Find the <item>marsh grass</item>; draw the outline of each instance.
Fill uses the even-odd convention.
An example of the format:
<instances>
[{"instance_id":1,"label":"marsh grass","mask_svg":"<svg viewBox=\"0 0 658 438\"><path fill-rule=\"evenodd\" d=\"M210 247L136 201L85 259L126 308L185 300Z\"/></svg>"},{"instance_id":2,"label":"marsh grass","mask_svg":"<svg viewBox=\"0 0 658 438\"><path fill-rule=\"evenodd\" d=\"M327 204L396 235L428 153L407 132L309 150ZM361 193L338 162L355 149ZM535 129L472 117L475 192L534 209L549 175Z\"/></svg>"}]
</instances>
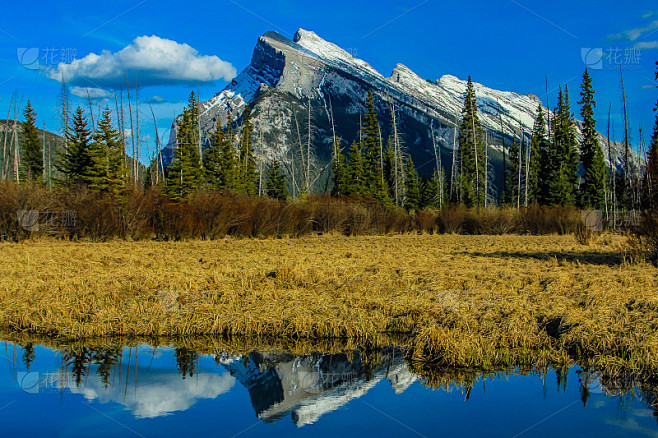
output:
<instances>
[{"instance_id":1,"label":"marsh grass","mask_svg":"<svg viewBox=\"0 0 658 438\"><path fill-rule=\"evenodd\" d=\"M626 264L620 252L625 239L615 235L585 247L577 244L572 236L473 236L410 234L405 235L349 237L330 235L292 239L235 239L185 242L121 241L102 243L40 240L0 244L0 327L5 331L30 333L70 340L104 337L172 337L211 336L224 339L345 340L362 345L380 345L391 336L402 336L410 359L418 364L490 368L513 365L538 366L566 364L573 360L616 373L628 371L645 376L658 376L658 288L655 268L645 263Z\"/></svg>"}]
</instances>

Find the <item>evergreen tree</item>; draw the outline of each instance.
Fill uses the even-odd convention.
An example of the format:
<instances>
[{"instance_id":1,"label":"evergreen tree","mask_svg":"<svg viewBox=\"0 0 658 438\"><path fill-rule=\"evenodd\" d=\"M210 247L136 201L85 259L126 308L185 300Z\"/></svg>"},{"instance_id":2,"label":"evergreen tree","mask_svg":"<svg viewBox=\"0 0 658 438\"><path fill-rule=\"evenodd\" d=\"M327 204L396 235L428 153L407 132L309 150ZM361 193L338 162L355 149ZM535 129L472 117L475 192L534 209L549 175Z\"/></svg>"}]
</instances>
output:
<instances>
[{"instance_id":1,"label":"evergreen tree","mask_svg":"<svg viewBox=\"0 0 658 438\"><path fill-rule=\"evenodd\" d=\"M182 117L178 123L176 147L172 161L168 169L166 181L166 193L168 197L175 200L183 198L198 189L203 179L203 175L200 163L198 147L198 143L195 143L195 136L194 132L199 130L192 124L190 108L185 108Z\"/></svg>"},{"instance_id":2,"label":"evergreen tree","mask_svg":"<svg viewBox=\"0 0 658 438\"><path fill-rule=\"evenodd\" d=\"M267 173L267 196L279 200L285 200L289 194L286 182L285 177L281 171L279 162L274 159Z\"/></svg>"},{"instance_id":3,"label":"evergreen tree","mask_svg":"<svg viewBox=\"0 0 658 438\"><path fill-rule=\"evenodd\" d=\"M529 204L540 204L544 203L543 194L543 180L544 178L543 159L546 153L547 144L546 133L546 123L544 117L543 109L541 103L539 103L531 140L530 151L530 157L528 177L528 185Z\"/></svg>"},{"instance_id":4,"label":"evergreen tree","mask_svg":"<svg viewBox=\"0 0 658 438\"><path fill-rule=\"evenodd\" d=\"M366 187L364 165L364 161L358 144L354 141L350 149L349 158L349 162L347 168L347 182L345 192L346 195L363 195Z\"/></svg>"},{"instance_id":5,"label":"evergreen tree","mask_svg":"<svg viewBox=\"0 0 658 438\"><path fill-rule=\"evenodd\" d=\"M421 187L419 177L412 160L409 156L405 168L406 175L405 184L405 196L404 207L409 211L418 211L421 205Z\"/></svg>"},{"instance_id":6,"label":"evergreen tree","mask_svg":"<svg viewBox=\"0 0 658 438\"><path fill-rule=\"evenodd\" d=\"M205 181L206 186L219 191L223 185L224 175L224 170L222 166L222 149L225 141L225 134L221 125L221 121L218 121L215 132L211 134L208 148L205 150L202 158Z\"/></svg>"},{"instance_id":7,"label":"evergreen tree","mask_svg":"<svg viewBox=\"0 0 658 438\"><path fill-rule=\"evenodd\" d=\"M508 161L505 167L505 175L504 173L505 182L504 186L505 190L503 194L503 203L515 206L520 205L519 179L520 149L516 137L514 136L512 144L509 149L508 154Z\"/></svg>"},{"instance_id":8,"label":"evergreen tree","mask_svg":"<svg viewBox=\"0 0 658 438\"><path fill-rule=\"evenodd\" d=\"M366 106L365 122L362 130L361 143L361 149L364 160L364 174L366 183L365 190L365 194L381 201L390 201L382 170L381 137L381 128L378 122L374 102L374 97L371 91L368 91Z\"/></svg>"},{"instance_id":9,"label":"evergreen tree","mask_svg":"<svg viewBox=\"0 0 658 438\"><path fill-rule=\"evenodd\" d=\"M238 182L239 178L238 171L238 160L234 146L234 134L232 125L233 123L230 113L227 122L226 133L225 133L221 149L221 161L220 166L222 170L222 175L221 188L224 190L233 191L238 189Z\"/></svg>"},{"instance_id":10,"label":"evergreen tree","mask_svg":"<svg viewBox=\"0 0 658 438\"><path fill-rule=\"evenodd\" d=\"M202 166L201 159L200 137L199 116L199 107L198 96L192 91L188 98L189 126L187 133L189 143L197 148L197 155L199 158L199 166Z\"/></svg>"},{"instance_id":11,"label":"evergreen tree","mask_svg":"<svg viewBox=\"0 0 658 438\"><path fill-rule=\"evenodd\" d=\"M92 139L91 131L87 126L87 120L82 109L78 107L71 121L71 125L66 130L66 139L67 147L65 151L60 153L58 162L56 166L63 176L55 181L60 185L70 187L85 183L92 162L89 154L89 150Z\"/></svg>"},{"instance_id":12,"label":"evergreen tree","mask_svg":"<svg viewBox=\"0 0 658 438\"><path fill-rule=\"evenodd\" d=\"M111 110L106 106L98 123L96 131L89 149L89 154L91 162L88 173L85 177L87 183L92 190L108 193L117 196L121 194L125 187L127 171L124 158L125 148L119 133L115 130L111 118Z\"/></svg>"},{"instance_id":13,"label":"evergreen tree","mask_svg":"<svg viewBox=\"0 0 658 438\"><path fill-rule=\"evenodd\" d=\"M570 110L568 88L563 92L560 86L558 94L558 105L554 112L554 116L551 123L552 141L545 156L545 167L547 179L545 200L548 205L575 205L577 189L579 156L576 144L573 116Z\"/></svg>"},{"instance_id":14,"label":"evergreen tree","mask_svg":"<svg viewBox=\"0 0 658 438\"><path fill-rule=\"evenodd\" d=\"M485 182L485 169L483 143L484 144L479 117L477 111L475 90L470 76L469 75L466 91L464 97L464 106L462 112L462 120L459 139L461 167L460 182L464 204L470 207L484 205L485 193L484 194Z\"/></svg>"},{"instance_id":15,"label":"evergreen tree","mask_svg":"<svg viewBox=\"0 0 658 438\"><path fill-rule=\"evenodd\" d=\"M21 170L22 178L26 180L38 181L43 179L43 157L42 144L39 138L39 132L36 123L36 113L31 104L29 99L23 114L25 120L22 127L22 149Z\"/></svg>"},{"instance_id":16,"label":"evergreen tree","mask_svg":"<svg viewBox=\"0 0 658 438\"><path fill-rule=\"evenodd\" d=\"M238 173L239 177L238 186L239 191L248 196L254 196L258 195L258 176L254 154L252 140L252 131L251 112L248 104L246 106L243 115L242 133L240 141Z\"/></svg>"},{"instance_id":17,"label":"evergreen tree","mask_svg":"<svg viewBox=\"0 0 658 438\"><path fill-rule=\"evenodd\" d=\"M580 189L580 206L598 209L603 209L605 200L605 186L606 170L603 152L598 140L598 135L595 128L596 124L594 117L594 109L596 105L594 98L594 92L591 81L591 78L586 68L581 85L581 99L578 103L582 106L580 114L583 120L583 138L580 147L583 170L583 183Z\"/></svg>"},{"instance_id":18,"label":"evergreen tree","mask_svg":"<svg viewBox=\"0 0 658 438\"><path fill-rule=\"evenodd\" d=\"M332 166L333 176L333 185L331 193L334 196L346 195L346 186L348 182L348 171L346 161L342 151L340 140L337 139L335 146L336 154L333 158Z\"/></svg>"},{"instance_id":19,"label":"evergreen tree","mask_svg":"<svg viewBox=\"0 0 658 438\"><path fill-rule=\"evenodd\" d=\"M395 196L394 190L395 188L395 154L391 138L389 137L385 151L384 149L383 164L383 177L389 189L389 194L393 199Z\"/></svg>"}]
</instances>

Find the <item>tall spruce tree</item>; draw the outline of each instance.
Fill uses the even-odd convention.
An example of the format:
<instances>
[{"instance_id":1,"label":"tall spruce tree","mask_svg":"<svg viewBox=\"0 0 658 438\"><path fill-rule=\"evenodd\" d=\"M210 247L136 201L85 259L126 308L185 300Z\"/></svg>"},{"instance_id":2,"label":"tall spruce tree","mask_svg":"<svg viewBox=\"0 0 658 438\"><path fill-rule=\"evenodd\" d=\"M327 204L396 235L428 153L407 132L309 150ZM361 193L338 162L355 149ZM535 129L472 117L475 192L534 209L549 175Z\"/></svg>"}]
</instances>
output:
<instances>
[{"instance_id":1,"label":"tall spruce tree","mask_svg":"<svg viewBox=\"0 0 658 438\"><path fill-rule=\"evenodd\" d=\"M190 107L184 109L183 115L177 123L177 138L176 147L172 161L167 171L166 186L165 192L170 199L178 200L187 196L200 187L203 180L203 175L201 167L198 147L198 143L194 132L198 132L197 126L192 124L191 111Z\"/></svg>"},{"instance_id":2,"label":"tall spruce tree","mask_svg":"<svg viewBox=\"0 0 658 438\"><path fill-rule=\"evenodd\" d=\"M238 159L234 145L234 140L233 121L229 113L227 122L226 131L221 149L221 161L220 166L222 170L221 190L234 191L238 189L238 183L239 179L238 170Z\"/></svg>"},{"instance_id":3,"label":"tall spruce tree","mask_svg":"<svg viewBox=\"0 0 658 438\"><path fill-rule=\"evenodd\" d=\"M586 69L583 75L580 94L581 100L577 103L583 106L580 113L583 120L583 127L582 131L583 137L580 148L583 170L583 183L580 189L580 198L579 202L581 206L596 209L603 209L605 200L605 186L606 170L603 152L598 140L598 134L595 129L596 123L594 116L594 109L596 105L594 98L594 92L590 75Z\"/></svg>"},{"instance_id":4,"label":"tall spruce tree","mask_svg":"<svg viewBox=\"0 0 658 438\"><path fill-rule=\"evenodd\" d=\"M358 144L354 141L351 146L349 154L349 162L347 166L347 181L345 191L345 195L363 195L366 191L366 185L364 165L364 160Z\"/></svg>"},{"instance_id":5,"label":"tall spruce tree","mask_svg":"<svg viewBox=\"0 0 658 438\"><path fill-rule=\"evenodd\" d=\"M334 196L341 196L346 194L346 188L348 181L348 171L345 157L339 139L336 139L335 150L336 152L332 162L333 184L331 194Z\"/></svg>"},{"instance_id":6,"label":"tall spruce tree","mask_svg":"<svg viewBox=\"0 0 658 438\"><path fill-rule=\"evenodd\" d=\"M238 173L239 177L238 186L239 191L248 196L254 196L258 195L258 176L252 141L252 134L253 128L251 120L251 111L249 105L246 105L242 118L242 132L240 140Z\"/></svg>"},{"instance_id":7,"label":"tall spruce tree","mask_svg":"<svg viewBox=\"0 0 658 438\"><path fill-rule=\"evenodd\" d=\"M578 176L579 154L577 148L573 116L570 109L568 86L563 93L561 86L558 93L558 104L551 121L552 141L545 157L545 167L547 179L546 190L546 203L550 205L575 205L578 187Z\"/></svg>"},{"instance_id":8,"label":"tall spruce tree","mask_svg":"<svg viewBox=\"0 0 658 438\"><path fill-rule=\"evenodd\" d=\"M222 188L224 177L224 170L222 166L222 148L225 141L225 134L221 125L221 120L218 120L215 132L211 134L208 148L204 151L202 159L205 182L206 186L212 189L219 190Z\"/></svg>"},{"instance_id":9,"label":"tall spruce tree","mask_svg":"<svg viewBox=\"0 0 658 438\"><path fill-rule=\"evenodd\" d=\"M71 122L66 131L66 139L67 147L65 151L60 153L56 167L63 176L57 179L56 183L63 186L70 187L77 185L85 184L89 169L92 163L89 153L90 146L92 139L92 135L90 130L87 126L87 120L82 109L78 107L71 120Z\"/></svg>"},{"instance_id":10,"label":"tall spruce tree","mask_svg":"<svg viewBox=\"0 0 658 438\"><path fill-rule=\"evenodd\" d=\"M466 91L464 97L464 106L462 112L462 122L460 128L459 142L461 166L460 181L463 202L469 207L475 206L479 207L484 205L485 193L485 168L482 130L477 110L475 88L469 75Z\"/></svg>"},{"instance_id":11,"label":"tall spruce tree","mask_svg":"<svg viewBox=\"0 0 658 438\"><path fill-rule=\"evenodd\" d=\"M285 177L281 171L279 162L277 160L273 160L267 172L267 193L268 197L280 200L284 200L288 197L289 193L286 183Z\"/></svg>"},{"instance_id":12,"label":"tall spruce tree","mask_svg":"<svg viewBox=\"0 0 658 438\"><path fill-rule=\"evenodd\" d=\"M42 144L39 138L39 131L36 125L36 114L29 99L25 108L23 114L25 120L22 126L22 148L21 169L22 179L26 180L39 181L43 179L43 155Z\"/></svg>"},{"instance_id":13,"label":"tall spruce tree","mask_svg":"<svg viewBox=\"0 0 658 438\"><path fill-rule=\"evenodd\" d=\"M382 159L381 128L377 119L377 115L375 110L374 97L371 91L368 91L366 102L366 113L361 138L361 145L360 145L364 160L364 175L366 183L365 190L365 194L381 201L385 201L389 199L388 190L385 183L382 166Z\"/></svg>"},{"instance_id":14,"label":"tall spruce tree","mask_svg":"<svg viewBox=\"0 0 658 438\"><path fill-rule=\"evenodd\" d=\"M505 172L504 176L505 180L503 198L503 203L515 206L519 205L520 201L519 182L520 169L519 165L520 157L520 148L515 135L512 144L509 149L507 156L507 163L505 167Z\"/></svg>"},{"instance_id":15,"label":"tall spruce tree","mask_svg":"<svg viewBox=\"0 0 658 438\"><path fill-rule=\"evenodd\" d=\"M419 177L411 157L408 157L405 167L406 176L405 181L405 190L404 207L409 211L418 211L421 205L421 185Z\"/></svg>"},{"instance_id":16,"label":"tall spruce tree","mask_svg":"<svg viewBox=\"0 0 658 438\"><path fill-rule=\"evenodd\" d=\"M111 117L111 110L106 106L98 123L89 151L91 162L88 173L86 176L86 182L92 190L111 194L115 197L121 195L125 187L127 175L127 168L125 164L125 150L123 142L119 133L114 127Z\"/></svg>"},{"instance_id":17,"label":"tall spruce tree","mask_svg":"<svg viewBox=\"0 0 658 438\"><path fill-rule=\"evenodd\" d=\"M530 148L530 155L528 177L528 192L529 198L528 200L530 204L543 204L544 202L542 189L544 173L542 157L546 154L547 143L546 134L546 123L544 117L543 109L541 103L539 103L533 129Z\"/></svg>"}]
</instances>

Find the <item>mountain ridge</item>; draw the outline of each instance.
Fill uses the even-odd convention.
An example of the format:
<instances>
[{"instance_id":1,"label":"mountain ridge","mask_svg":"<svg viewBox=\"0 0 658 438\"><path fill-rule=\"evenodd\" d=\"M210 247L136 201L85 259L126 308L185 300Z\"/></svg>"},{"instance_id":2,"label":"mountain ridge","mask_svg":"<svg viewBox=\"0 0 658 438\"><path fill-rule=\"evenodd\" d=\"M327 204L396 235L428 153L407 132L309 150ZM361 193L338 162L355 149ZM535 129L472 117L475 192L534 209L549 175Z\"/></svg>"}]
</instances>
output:
<instances>
[{"instance_id":1,"label":"mountain ridge","mask_svg":"<svg viewBox=\"0 0 658 438\"><path fill-rule=\"evenodd\" d=\"M208 144L209 134L215 130L219 119L224 126L230 113L233 120L239 121L246 104L251 105L255 133L260 144L256 146L257 160L263 163L275 158L282 162L289 175L299 167L297 145L308 142L307 118L309 111L312 119L311 141L315 189L327 188L328 164L332 153L333 128L344 146L357 139L361 114L365 113L365 101L368 90L373 92L384 144L393 129L391 107L395 107L398 129L410 154L422 174L430 174L435 166L434 141L438 147L443 168L448 174L452 151L457 145L458 130L466 82L447 73L435 81L423 79L407 66L398 62L389 77L384 76L366 62L357 58L338 46L323 39L311 31L299 29L291 40L275 32L268 32L258 38L250 64L228 85L209 100L200 104L200 126L204 145ZM536 95L496 90L474 81L480 118L490 149L495 183L502 180L502 155L501 138L509 147L513 136L529 141L537 108L542 102ZM171 159L176 137L176 125L174 121L164 154L166 162ZM621 164L620 143L614 143L613 161L618 168ZM599 134L607 161L609 157L604 137ZM581 122L576 120L577 138L581 138Z\"/></svg>"}]
</instances>

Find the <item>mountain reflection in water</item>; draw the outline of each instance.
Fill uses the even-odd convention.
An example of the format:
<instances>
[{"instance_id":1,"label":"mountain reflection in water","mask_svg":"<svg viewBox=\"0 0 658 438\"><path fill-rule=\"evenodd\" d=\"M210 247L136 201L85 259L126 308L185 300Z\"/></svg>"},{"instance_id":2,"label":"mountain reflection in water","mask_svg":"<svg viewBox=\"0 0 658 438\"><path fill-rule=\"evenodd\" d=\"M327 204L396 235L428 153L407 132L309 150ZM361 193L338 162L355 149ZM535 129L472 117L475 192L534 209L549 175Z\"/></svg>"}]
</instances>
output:
<instances>
[{"instance_id":1,"label":"mountain reflection in water","mask_svg":"<svg viewBox=\"0 0 658 438\"><path fill-rule=\"evenodd\" d=\"M21 341L0 343L8 368L0 372L0 406L12 406L13 400L24 400L24 406L53 412L56 426L62 427L70 421L79 422L81 430L61 435L111 435L110 430L102 431L86 425L86 417L68 410L82 399L92 410L85 413L101 415L99 409L113 412L133 430L142 427L152 435L169 435L172 427L188 431L189 413L197 416L195 426L201 428L215 416L232 425L236 433L255 416L275 431L287 425L305 435L316 429L307 425L324 425L329 430L339 424L387 431L383 418L393 422L392 417L370 403L384 404L388 411L427 430L445 426L445 419L455 416L468 423L476 409L483 417L467 426L480 431L499 419L511 431L521 431L543 416L562 411L561 417L581 418L573 406L581 406L588 423L601 429L602 436L613 436L606 431L625 430L633 435L658 437L658 396L654 386L625 375L612 377L578 366L561 369L489 371L453 368L417 368L405 360L403 349L392 346L376 350L331 347L322 353L322 346L285 348L237 347L221 344L206 348L202 342L155 347L144 344L89 346L82 344L70 345L39 339L32 342ZM22 432L25 424L11 418L9 408L0 413L0 422ZM560 428L558 422L553 431L557 433L568 429L567 422ZM36 423L28 425L34 428L45 427ZM528 418L513 413L524 411ZM341 411L329 419L328 413ZM438 417L428 409L442 413ZM349 403L359 398L363 403ZM470 400L477 388L474 402Z\"/></svg>"}]
</instances>

